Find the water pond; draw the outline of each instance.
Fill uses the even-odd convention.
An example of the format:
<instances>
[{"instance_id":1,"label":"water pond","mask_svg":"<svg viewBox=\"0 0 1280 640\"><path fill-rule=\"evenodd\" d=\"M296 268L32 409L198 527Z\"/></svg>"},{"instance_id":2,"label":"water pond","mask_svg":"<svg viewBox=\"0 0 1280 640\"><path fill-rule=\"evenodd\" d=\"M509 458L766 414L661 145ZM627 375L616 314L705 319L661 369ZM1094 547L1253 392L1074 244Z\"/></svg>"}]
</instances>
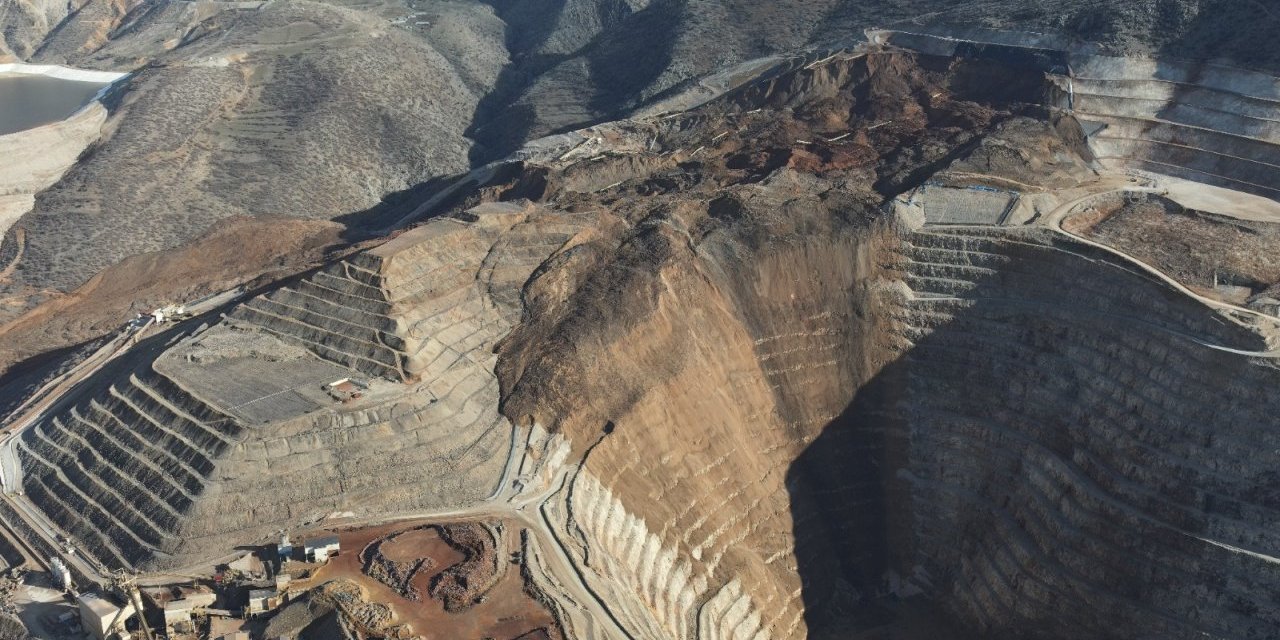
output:
<instances>
[{"instance_id":1,"label":"water pond","mask_svg":"<svg viewBox=\"0 0 1280 640\"><path fill-rule=\"evenodd\" d=\"M0 74L0 136L61 120L71 115L87 104L106 83L68 80L41 75L19 74Z\"/></svg>"}]
</instances>

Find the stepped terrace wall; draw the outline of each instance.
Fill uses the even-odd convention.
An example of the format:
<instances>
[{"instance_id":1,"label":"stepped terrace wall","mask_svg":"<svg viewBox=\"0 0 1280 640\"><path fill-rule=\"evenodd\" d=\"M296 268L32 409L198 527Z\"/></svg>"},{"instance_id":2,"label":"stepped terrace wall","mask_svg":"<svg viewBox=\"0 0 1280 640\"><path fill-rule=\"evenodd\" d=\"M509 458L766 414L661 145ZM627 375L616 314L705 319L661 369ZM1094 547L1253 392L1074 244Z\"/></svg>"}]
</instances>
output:
<instances>
[{"instance_id":1,"label":"stepped terrace wall","mask_svg":"<svg viewBox=\"0 0 1280 640\"><path fill-rule=\"evenodd\" d=\"M1090 138L1091 147L1103 164L1151 170L1270 197L1280 196L1280 107L1280 80L1263 74L1204 65L1090 56L1075 60L1068 96L1060 95L1058 106L1070 108L1087 126L1100 127Z\"/></svg>"},{"instance_id":2,"label":"stepped terrace wall","mask_svg":"<svg viewBox=\"0 0 1280 640\"><path fill-rule=\"evenodd\" d=\"M1000 232L952 229L911 234L902 250L902 269L912 291L895 319L911 346L858 394L852 423L875 434L886 470L883 492L901 512L888 518L902 525L893 556L901 575L923 577L916 584L982 638L1269 637L1280 622L1277 600L1280 503L1274 491L1277 400L1271 390L1280 378L1275 362L1214 348L1259 349L1261 340L1201 304L1114 262L1040 231ZM797 478L837 442L854 436L849 427L831 427L804 453L791 474ZM799 567L807 586L831 569L821 553ZM828 505L828 526L857 525L863 514ZM853 485L859 475L832 464L827 475Z\"/></svg>"},{"instance_id":3,"label":"stepped terrace wall","mask_svg":"<svg viewBox=\"0 0 1280 640\"><path fill-rule=\"evenodd\" d=\"M96 382L101 385L67 410L24 432L18 446L25 494L59 526L83 544L104 564L114 567L133 567L177 553L184 514L215 479L215 462L244 432L238 423L193 396L162 375L145 369L132 372L110 371Z\"/></svg>"},{"instance_id":4,"label":"stepped terrace wall","mask_svg":"<svg viewBox=\"0 0 1280 640\"><path fill-rule=\"evenodd\" d=\"M930 56L994 62L1011 68L1033 68L1045 73L1044 105L1074 113L1086 129L1091 150L1104 167L1138 169L1189 179L1274 198L1280 198L1280 82L1280 79L1263 73L1208 63L1101 56L1093 48L1035 34L1016 34L970 30L955 34L868 31L869 40L878 44L904 48Z\"/></svg>"},{"instance_id":5,"label":"stepped terrace wall","mask_svg":"<svg viewBox=\"0 0 1280 640\"><path fill-rule=\"evenodd\" d=\"M497 493L516 431L499 412L499 383L493 372L493 346L521 315L521 287L535 268L573 243L576 235L594 224L596 213L551 214L526 203L487 205L413 229L376 248L241 304L219 323L134 363L117 362L90 379L69 408L25 433L20 446L25 491L40 509L108 567L174 568L221 556L236 544L269 539L276 531L344 511L361 518L472 505ZM344 376L374 380L362 401L339 406L319 389L322 383Z\"/></svg>"}]
</instances>

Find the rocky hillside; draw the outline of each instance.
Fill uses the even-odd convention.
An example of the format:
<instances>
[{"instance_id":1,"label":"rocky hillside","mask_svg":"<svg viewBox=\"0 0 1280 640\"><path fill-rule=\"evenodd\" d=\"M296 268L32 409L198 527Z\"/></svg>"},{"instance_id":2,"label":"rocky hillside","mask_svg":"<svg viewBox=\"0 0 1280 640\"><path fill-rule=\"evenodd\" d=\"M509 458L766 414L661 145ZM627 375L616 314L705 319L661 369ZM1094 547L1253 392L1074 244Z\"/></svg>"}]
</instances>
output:
<instances>
[{"instance_id":1,"label":"rocky hillside","mask_svg":"<svg viewBox=\"0 0 1280 640\"><path fill-rule=\"evenodd\" d=\"M0 283L0 322L7 322L38 305L63 296L129 255L179 248L222 221L238 216L283 216L340 221L356 236L379 230L436 186L434 180L494 159L543 134L612 119L730 64L818 43L849 42L870 26L974 25L1050 32L1101 43L1106 50L1194 58L1228 58L1240 64L1275 68L1280 54L1258 43L1277 26L1275 12L1253 2L1140 0L1105 6L1089 1L1008 0L964 5L918 0L911 2L609 0L419 2L286 0L267 3L86 0L70 4L7 0L0 11L0 50L19 60L135 71L97 145L10 230L0 251L4 265L21 257L21 267ZM63 347L97 334L69 330L41 338Z\"/></svg>"},{"instance_id":2,"label":"rocky hillside","mask_svg":"<svg viewBox=\"0 0 1280 640\"><path fill-rule=\"evenodd\" d=\"M535 145L459 192L437 217L237 305L214 325L161 332L81 385L72 400L23 435L17 447L27 499L107 567L174 568L218 558L232 546L336 512L371 519L430 510L532 508L540 532L617 629L634 638L1266 638L1279 623L1273 464L1276 319L1203 298L1114 248L1069 235L1054 222L1094 199L1151 187L1102 167L1080 120L1056 105L1059 82L1011 51L956 58L874 47L790 60L692 111L610 123ZM553 579L543 588L566 609L569 636L595 637L574 624L592 612ZM345 376L364 380L361 396L336 405L323 389Z\"/></svg>"},{"instance_id":3,"label":"rocky hillside","mask_svg":"<svg viewBox=\"0 0 1280 640\"><path fill-rule=\"evenodd\" d=\"M358 4L281 1L258 7L148 3L125 13L107 41L83 46L73 16L32 55L96 66L143 60L100 142L27 216L8 295L55 299L98 269L143 280L162 266L177 272L227 251L180 252L197 227L237 219L226 247L278 229L314 267L262 288L213 319L163 327L80 384L10 444L27 502L106 568L181 569L330 516L363 520L458 511L527 517L540 584L571 637L763 640L767 638L1271 638L1280 624L1280 496L1274 491L1280 321L1264 312L1203 295L1224 265L1271 279L1220 234L1273 231L1280 219L1271 200L1249 224L1232 223L1232 188L1273 193L1277 78L1212 67L1099 56L1091 45L1060 52L915 36L762 61L729 73L726 92L685 85L693 75L759 53L838 36L873 19L1032 25L1100 38L1111 51L1198 55L1225 18L1250 19L1241 34L1274 20L1264 4L1136 2L1103 11L1092 3L982 3L957 7L847 4L651 3ZM1212 239L1184 257L1142 246L1165 218L1100 204L1152 202L1181 211L1161 172L1195 178L1218 211L1163 233ZM626 112L652 98L666 106L536 142L444 192L412 184L492 158L526 137ZM1216 52L1265 67L1272 54L1228 38ZM266 211L347 224L246 224ZM431 215L383 236L390 222L419 207ZM178 246L170 252L109 266L132 252ZM338 257L324 250L352 237L366 243ZM247 258L266 270L275 256L256 245ZM432 61L430 68L404 64L405 50ZM14 325L36 332L39 308ZM245 277L222 263L220 282ZM389 189L411 190L375 207Z\"/></svg>"}]
</instances>

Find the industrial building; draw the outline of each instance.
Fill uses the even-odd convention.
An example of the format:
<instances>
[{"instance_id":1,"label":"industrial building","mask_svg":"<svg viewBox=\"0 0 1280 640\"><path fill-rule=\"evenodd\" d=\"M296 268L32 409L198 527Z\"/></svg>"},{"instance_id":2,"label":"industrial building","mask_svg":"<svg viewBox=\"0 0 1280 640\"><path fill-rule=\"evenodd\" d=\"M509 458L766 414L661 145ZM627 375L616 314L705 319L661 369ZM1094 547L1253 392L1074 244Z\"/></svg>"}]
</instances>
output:
<instances>
[{"instance_id":1,"label":"industrial building","mask_svg":"<svg viewBox=\"0 0 1280 640\"><path fill-rule=\"evenodd\" d=\"M135 615L136 611L132 604L119 605L100 595L92 593L81 594L77 599L82 627L95 640L102 640L113 637L118 633L125 631L125 624L128 619Z\"/></svg>"},{"instance_id":2,"label":"industrial building","mask_svg":"<svg viewBox=\"0 0 1280 640\"><path fill-rule=\"evenodd\" d=\"M340 551L340 544L338 535L332 535L309 540L304 543L304 553L307 561L311 562L322 563L326 562L330 556L335 555Z\"/></svg>"},{"instance_id":3,"label":"industrial building","mask_svg":"<svg viewBox=\"0 0 1280 640\"><path fill-rule=\"evenodd\" d=\"M217 599L216 593L209 587L202 585L192 585L188 586L162 587L141 590L147 604L162 612L164 626L167 631L184 633L190 632L194 614L213 606Z\"/></svg>"},{"instance_id":4,"label":"industrial building","mask_svg":"<svg viewBox=\"0 0 1280 640\"><path fill-rule=\"evenodd\" d=\"M245 612L247 616L253 616L262 614L273 610L279 606L280 602L279 592L273 588L255 589L249 592L248 601Z\"/></svg>"}]
</instances>

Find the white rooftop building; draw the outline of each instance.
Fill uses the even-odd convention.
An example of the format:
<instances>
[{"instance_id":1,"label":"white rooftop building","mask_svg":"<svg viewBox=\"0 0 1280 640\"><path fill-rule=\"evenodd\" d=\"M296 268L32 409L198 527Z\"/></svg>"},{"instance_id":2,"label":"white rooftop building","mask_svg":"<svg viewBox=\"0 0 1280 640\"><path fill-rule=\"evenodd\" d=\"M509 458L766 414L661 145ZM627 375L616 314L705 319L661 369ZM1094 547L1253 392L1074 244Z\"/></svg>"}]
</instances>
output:
<instances>
[{"instance_id":1,"label":"white rooftop building","mask_svg":"<svg viewBox=\"0 0 1280 640\"><path fill-rule=\"evenodd\" d=\"M137 612L131 603L120 606L98 594L87 593L79 596L78 601L82 627L89 635L97 640L104 640L112 634L125 629L125 622Z\"/></svg>"},{"instance_id":2,"label":"white rooftop building","mask_svg":"<svg viewBox=\"0 0 1280 640\"><path fill-rule=\"evenodd\" d=\"M306 541L304 544L304 550L307 560L312 562L321 563L326 562L330 556L337 554L340 550L340 544L338 535L332 535Z\"/></svg>"}]
</instances>

